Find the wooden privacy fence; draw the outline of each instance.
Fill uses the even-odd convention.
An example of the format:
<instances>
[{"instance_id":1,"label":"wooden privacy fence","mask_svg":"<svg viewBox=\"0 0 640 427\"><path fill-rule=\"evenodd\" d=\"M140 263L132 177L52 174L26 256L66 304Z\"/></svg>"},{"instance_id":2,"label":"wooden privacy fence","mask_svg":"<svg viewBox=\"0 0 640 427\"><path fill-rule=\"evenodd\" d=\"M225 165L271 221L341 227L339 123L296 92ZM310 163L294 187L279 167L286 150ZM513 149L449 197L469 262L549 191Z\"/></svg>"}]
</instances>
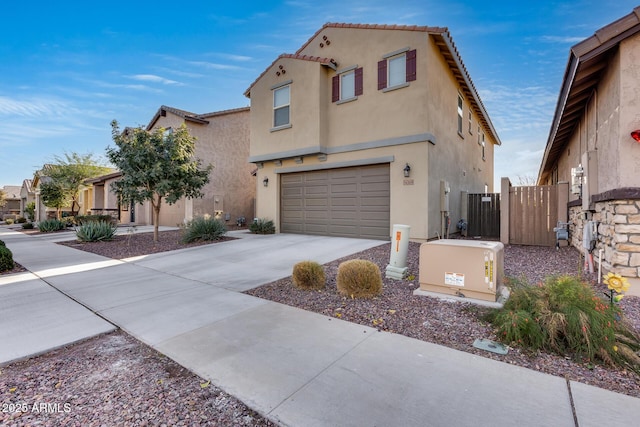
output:
<instances>
[{"instance_id":1,"label":"wooden privacy fence","mask_svg":"<svg viewBox=\"0 0 640 427\"><path fill-rule=\"evenodd\" d=\"M562 215L562 207L566 210L566 200L569 192L557 185L547 186L526 186L512 187L508 184L508 208L505 213L503 208L502 217L503 221L507 220L504 216L508 217L508 227L502 227L500 240L504 243L524 245L554 246L556 241L555 233L553 230L556 226L559 218L566 222L566 215ZM503 185L502 195L506 193Z\"/></svg>"},{"instance_id":2,"label":"wooden privacy fence","mask_svg":"<svg viewBox=\"0 0 640 427\"><path fill-rule=\"evenodd\" d=\"M468 223L467 236L478 236L488 238L496 238L500 237L500 194L496 193L479 193L477 194L468 194L468 204L467 213Z\"/></svg>"}]
</instances>

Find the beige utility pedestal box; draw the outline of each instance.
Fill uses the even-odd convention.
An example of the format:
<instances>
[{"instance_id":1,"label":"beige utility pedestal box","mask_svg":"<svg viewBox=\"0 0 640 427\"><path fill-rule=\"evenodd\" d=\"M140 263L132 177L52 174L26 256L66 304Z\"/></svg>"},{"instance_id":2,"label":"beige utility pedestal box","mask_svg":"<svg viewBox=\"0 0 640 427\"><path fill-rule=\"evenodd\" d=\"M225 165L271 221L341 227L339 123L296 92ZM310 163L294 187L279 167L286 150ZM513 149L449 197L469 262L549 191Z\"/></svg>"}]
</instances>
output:
<instances>
[{"instance_id":1,"label":"beige utility pedestal box","mask_svg":"<svg viewBox=\"0 0 640 427\"><path fill-rule=\"evenodd\" d=\"M502 285L504 256L504 245L500 242L451 239L443 239L421 244L420 248L419 269L419 281L421 290L495 302L500 295L499 289Z\"/></svg>"}]
</instances>

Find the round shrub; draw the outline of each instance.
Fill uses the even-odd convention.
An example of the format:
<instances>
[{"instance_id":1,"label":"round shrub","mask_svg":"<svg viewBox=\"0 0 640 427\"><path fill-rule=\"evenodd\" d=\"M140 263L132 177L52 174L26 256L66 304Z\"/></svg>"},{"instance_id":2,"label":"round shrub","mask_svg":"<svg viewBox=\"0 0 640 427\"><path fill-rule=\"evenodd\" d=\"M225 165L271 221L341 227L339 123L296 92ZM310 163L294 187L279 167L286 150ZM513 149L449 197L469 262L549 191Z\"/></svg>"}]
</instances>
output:
<instances>
[{"instance_id":1,"label":"round shrub","mask_svg":"<svg viewBox=\"0 0 640 427\"><path fill-rule=\"evenodd\" d=\"M78 240L84 242L90 242L105 241L113 239L118 227L110 222L100 221L90 221L84 223L76 228L76 235Z\"/></svg>"},{"instance_id":2,"label":"round shrub","mask_svg":"<svg viewBox=\"0 0 640 427\"><path fill-rule=\"evenodd\" d=\"M337 288L340 295L356 298L369 298L378 295L382 292L382 277L378 266L374 263L370 261L357 259L343 262L338 266L337 281Z\"/></svg>"},{"instance_id":3,"label":"round shrub","mask_svg":"<svg viewBox=\"0 0 640 427\"><path fill-rule=\"evenodd\" d=\"M31 222L26 222L22 224L22 229L34 229L34 224Z\"/></svg>"},{"instance_id":4,"label":"round shrub","mask_svg":"<svg viewBox=\"0 0 640 427\"><path fill-rule=\"evenodd\" d=\"M13 260L12 252L3 244L0 247L0 272L8 271L14 268L15 264Z\"/></svg>"},{"instance_id":5,"label":"round shrub","mask_svg":"<svg viewBox=\"0 0 640 427\"><path fill-rule=\"evenodd\" d=\"M306 290L319 290L324 289L326 281L324 270L322 266L319 263L311 261L303 261L294 265L292 276L293 284L298 288Z\"/></svg>"},{"instance_id":6,"label":"round shrub","mask_svg":"<svg viewBox=\"0 0 640 427\"><path fill-rule=\"evenodd\" d=\"M0 246L6 246L5 242L1 240L0 241Z\"/></svg>"},{"instance_id":7,"label":"round shrub","mask_svg":"<svg viewBox=\"0 0 640 427\"><path fill-rule=\"evenodd\" d=\"M21 224L23 224L27 222L27 219L23 217L19 217L16 219L16 223Z\"/></svg>"},{"instance_id":8,"label":"round shrub","mask_svg":"<svg viewBox=\"0 0 640 427\"><path fill-rule=\"evenodd\" d=\"M209 241L218 240L225 235L227 231L224 223L211 217L198 217L187 223L184 229L182 239L183 243L189 243L197 241Z\"/></svg>"},{"instance_id":9,"label":"round shrub","mask_svg":"<svg viewBox=\"0 0 640 427\"><path fill-rule=\"evenodd\" d=\"M57 219L48 219L39 222L38 227L39 231L44 233L57 231L65 229L65 223Z\"/></svg>"},{"instance_id":10,"label":"round shrub","mask_svg":"<svg viewBox=\"0 0 640 427\"><path fill-rule=\"evenodd\" d=\"M5 220L5 224L10 225L12 225L14 223L14 219L10 218L6 218Z\"/></svg>"}]
</instances>

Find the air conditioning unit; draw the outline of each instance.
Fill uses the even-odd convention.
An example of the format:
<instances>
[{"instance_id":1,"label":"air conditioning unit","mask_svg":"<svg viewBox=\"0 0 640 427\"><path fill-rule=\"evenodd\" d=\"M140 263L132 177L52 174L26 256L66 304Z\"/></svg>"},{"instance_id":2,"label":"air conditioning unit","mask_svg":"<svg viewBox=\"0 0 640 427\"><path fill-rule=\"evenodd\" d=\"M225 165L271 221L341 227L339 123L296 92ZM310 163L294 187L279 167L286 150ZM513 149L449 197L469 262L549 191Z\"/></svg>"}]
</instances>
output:
<instances>
[{"instance_id":1,"label":"air conditioning unit","mask_svg":"<svg viewBox=\"0 0 640 427\"><path fill-rule=\"evenodd\" d=\"M500 294L500 287L502 286L504 262L504 246L501 242L452 239L442 239L421 244L420 248L419 269L419 281L421 290L487 301L496 302Z\"/></svg>"}]
</instances>

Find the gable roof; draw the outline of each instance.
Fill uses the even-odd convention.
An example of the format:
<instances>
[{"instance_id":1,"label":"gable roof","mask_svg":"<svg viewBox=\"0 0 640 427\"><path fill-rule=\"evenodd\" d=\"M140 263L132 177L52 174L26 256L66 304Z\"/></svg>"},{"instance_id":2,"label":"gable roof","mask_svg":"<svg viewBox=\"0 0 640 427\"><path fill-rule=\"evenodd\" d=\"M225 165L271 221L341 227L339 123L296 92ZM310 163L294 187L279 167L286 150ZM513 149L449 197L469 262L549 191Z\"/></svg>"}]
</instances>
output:
<instances>
[{"instance_id":1,"label":"gable roof","mask_svg":"<svg viewBox=\"0 0 640 427\"><path fill-rule=\"evenodd\" d=\"M423 26L364 24L336 23L326 23L323 27L314 33L305 44L297 50L295 54L282 54L266 68L244 93L248 98L252 88L279 59L290 58L317 62L334 68L335 61L330 58L324 58L302 55L301 53L325 28L343 28L352 29L410 31L416 31L426 33L431 36L461 88L464 95L478 114L479 119L485 129L489 131L493 140L495 140L497 145L502 144L464 64L447 28L443 27L433 27Z\"/></svg>"},{"instance_id":2,"label":"gable roof","mask_svg":"<svg viewBox=\"0 0 640 427\"><path fill-rule=\"evenodd\" d=\"M553 120L538 175L538 182L544 182L551 172L559 157L566 147L575 128L583 115L588 102L608 65L611 56L616 52L620 42L640 32L640 7L636 7L633 12L606 26L596 31L594 35L573 46L570 50L569 57Z\"/></svg>"},{"instance_id":3,"label":"gable roof","mask_svg":"<svg viewBox=\"0 0 640 427\"><path fill-rule=\"evenodd\" d=\"M24 179L23 182L21 189L23 188L29 193L33 192L32 187L32 180L30 179Z\"/></svg>"},{"instance_id":4,"label":"gable roof","mask_svg":"<svg viewBox=\"0 0 640 427\"><path fill-rule=\"evenodd\" d=\"M2 189L5 194L5 199L8 200L18 200L22 197L20 197L20 192L21 188L20 186L6 185L5 185Z\"/></svg>"},{"instance_id":5,"label":"gable roof","mask_svg":"<svg viewBox=\"0 0 640 427\"><path fill-rule=\"evenodd\" d=\"M303 55L299 53L293 54L285 54L283 53L276 58L254 81L244 93L245 96L250 98L250 93L251 89L268 71L277 61L284 58L288 58L302 60L306 61L317 62L323 65L329 66L335 70L335 61L331 58L311 56L309 55ZM300 52L300 49L297 51Z\"/></svg>"},{"instance_id":6,"label":"gable roof","mask_svg":"<svg viewBox=\"0 0 640 427\"><path fill-rule=\"evenodd\" d=\"M200 124L209 124L208 118L249 110L249 107L244 107L213 112L202 114L198 114L168 106L162 105L158 110L145 129L148 131L153 127L160 117L164 117L168 111L182 118L186 121L189 121Z\"/></svg>"}]
</instances>

